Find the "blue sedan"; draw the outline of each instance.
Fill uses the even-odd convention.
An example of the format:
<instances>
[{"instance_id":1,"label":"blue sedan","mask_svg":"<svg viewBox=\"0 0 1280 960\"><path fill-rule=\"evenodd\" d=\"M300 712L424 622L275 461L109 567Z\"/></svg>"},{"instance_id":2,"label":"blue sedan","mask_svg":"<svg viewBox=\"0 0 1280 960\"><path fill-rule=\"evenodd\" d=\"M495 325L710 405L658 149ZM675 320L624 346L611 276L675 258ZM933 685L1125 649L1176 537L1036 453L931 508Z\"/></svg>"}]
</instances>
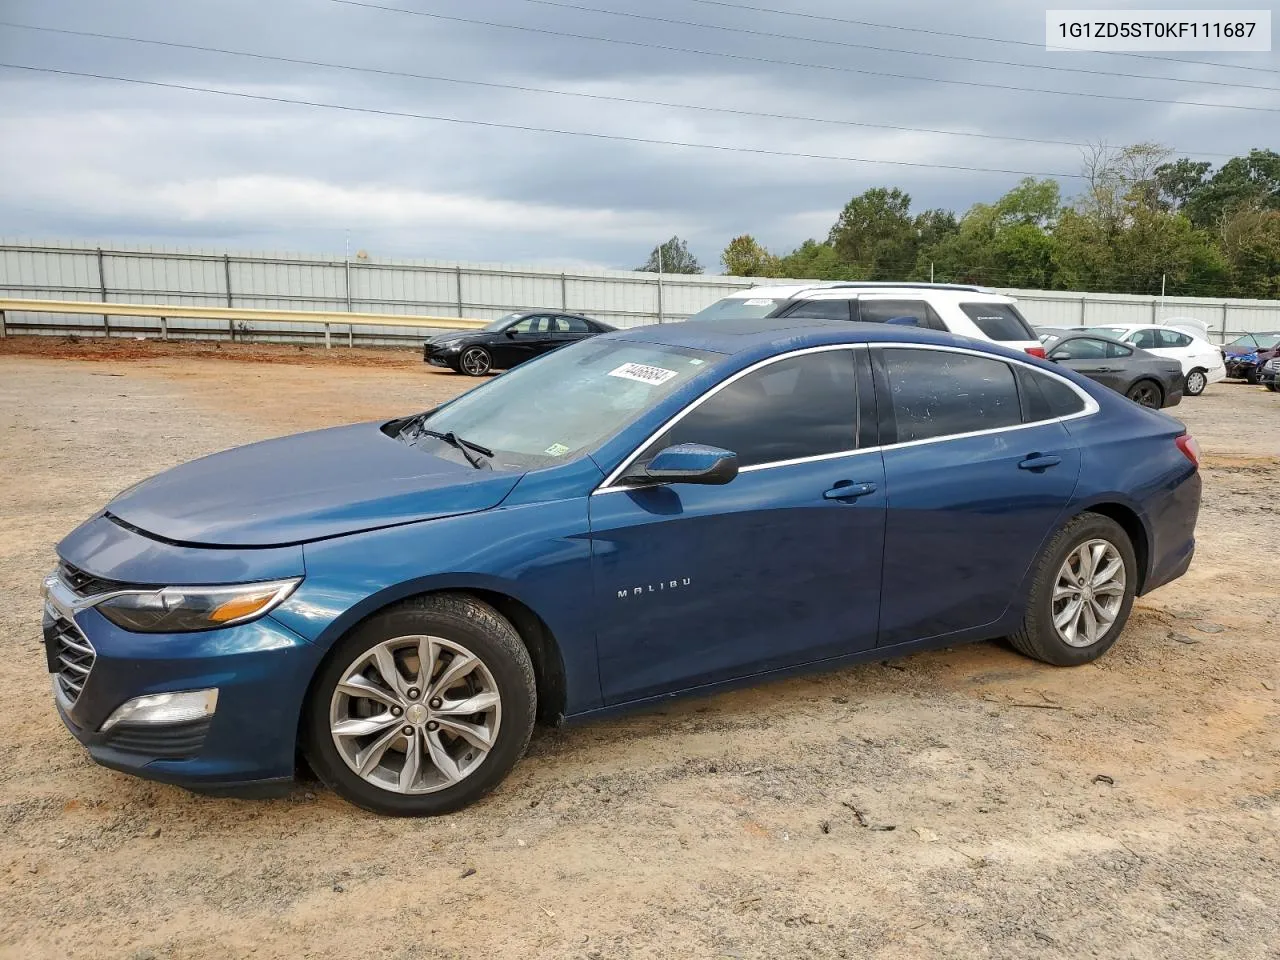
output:
<instances>
[{"instance_id":1,"label":"blue sedan","mask_svg":"<svg viewBox=\"0 0 1280 960\"><path fill-rule=\"evenodd\" d=\"M998 636L1050 665L1089 663L1117 641L1136 597L1182 575L1191 561L1200 493L1197 446L1180 423L1054 365L997 346L911 327L773 319L673 324L605 334L542 357L422 415L311 432L241 447L180 466L125 491L58 544L59 568L45 580L44 641L58 710L67 727L102 765L207 792L268 792L291 782L299 754L334 791L368 810L408 816L453 811L494 789L523 754L536 721L555 723L737 683Z\"/></svg>"}]
</instances>

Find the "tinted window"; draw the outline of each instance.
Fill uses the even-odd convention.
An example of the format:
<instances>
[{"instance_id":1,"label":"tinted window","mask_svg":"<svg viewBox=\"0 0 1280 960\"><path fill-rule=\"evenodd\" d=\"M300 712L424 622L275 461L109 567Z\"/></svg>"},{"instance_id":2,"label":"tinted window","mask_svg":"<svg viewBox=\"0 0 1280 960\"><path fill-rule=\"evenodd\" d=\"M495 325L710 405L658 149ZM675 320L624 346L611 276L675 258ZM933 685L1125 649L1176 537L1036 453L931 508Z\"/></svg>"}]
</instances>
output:
<instances>
[{"instance_id":1,"label":"tinted window","mask_svg":"<svg viewBox=\"0 0 1280 960\"><path fill-rule=\"evenodd\" d=\"M1114 342L1106 343L1107 349L1107 358L1118 358L1133 356L1133 349Z\"/></svg>"},{"instance_id":2,"label":"tinted window","mask_svg":"<svg viewBox=\"0 0 1280 960\"><path fill-rule=\"evenodd\" d=\"M1022 403L1023 422L1034 422L1078 413L1084 409L1084 402L1073 389L1058 379L1019 364L1016 366Z\"/></svg>"},{"instance_id":3,"label":"tinted window","mask_svg":"<svg viewBox=\"0 0 1280 960\"><path fill-rule=\"evenodd\" d=\"M737 452L741 467L837 452L856 448L857 406L853 352L844 349L804 355L770 364L728 385L694 409L645 452L647 458L668 445L687 442L705 444Z\"/></svg>"},{"instance_id":4,"label":"tinted window","mask_svg":"<svg viewBox=\"0 0 1280 960\"><path fill-rule=\"evenodd\" d=\"M1033 341L1037 339L1030 327L1017 311L1011 305L998 303L962 303L959 308L975 323L985 336L995 341Z\"/></svg>"},{"instance_id":5,"label":"tinted window","mask_svg":"<svg viewBox=\"0 0 1280 960\"><path fill-rule=\"evenodd\" d=\"M590 332L588 325L583 319L570 316L562 316L557 318L559 330L563 332L574 334L586 334Z\"/></svg>"},{"instance_id":6,"label":"tinted window","mask_svg":"<svg viewBox=\"0 0 1280 960\"><path fill-rule=\"evenodd\" d=\"M1158 347L1157 335L1158 331L1149 329L1144 329L1135 332L1129 339L1129 342L1142 349L1151 349Z\"/></svg>"},{"instance_id":7,"label":"tinted window","mask_svg":"<svg viewBox=\"0 0 1280 960\"><path fill-rule=\"evenodd\" d=\"M1107 344L1103 341L1091 338L1081 338L1069 339L1057 347L1051 352L1050 357L1054 359L1060 359L1067 355L1073 360L1083 360L1104 359L1108 354Z\"/></svg>"},{"instance_id":8,"label":"tinted window","mask_svg":"<svg viewBox=\"0 0 1280 960\"><path fill-rule=\"evenodd\" d=\"M1022 416L1013 373L1005 362L971 355L941 351L887 348L882 353L897 430L897 442L906 442L1015 425L1021 422Z\"/></svg>"},{"instance_id":9,"label":"tinted window","mask_svg":"<svg viewBox=\"0 0 1280 960\"><path fill-rule=\"evenodd\" d=\"M554 318L542 315L528 316L512 325L510 329L520 334L547 332L554 329Z\"/></svg>"},{"instance_id":10,"label":"tinted window","mask_svg":"<svg viewBox=\"0 0 1280 960\"><path fill-rule=\"evenodd\" d=\"M823 319L850 320L849 300L812 300L799 303L794 310L789 311L786 316L790 318L794 317Z\"/></svg>"},{"instance_id":11,"label":"tinted window","mask_svg":"<svg viewBox=\"0 0 1280 960\"><path fill-rule=\"evenodd\" d=\"M925 301L899 300L883 300L862 298L860 302L859 320L866 322L886 322L890 320L905 317L914 317L917 321L917 326L946 332L947 328L935 311Z\"/></svg>"},{"instance_id":12,"label":"tinted window","mask_svg":"<svg viewBox=\"0 0 1280 960\"><path fill-rule=\"evenodd\" d=\"M1188 335L1170 330L1155 331L1158 335L1158 342L1160 347L1165 348L1178 348L1190 346L1192 341Z\"/></svg>"}]
</instances>

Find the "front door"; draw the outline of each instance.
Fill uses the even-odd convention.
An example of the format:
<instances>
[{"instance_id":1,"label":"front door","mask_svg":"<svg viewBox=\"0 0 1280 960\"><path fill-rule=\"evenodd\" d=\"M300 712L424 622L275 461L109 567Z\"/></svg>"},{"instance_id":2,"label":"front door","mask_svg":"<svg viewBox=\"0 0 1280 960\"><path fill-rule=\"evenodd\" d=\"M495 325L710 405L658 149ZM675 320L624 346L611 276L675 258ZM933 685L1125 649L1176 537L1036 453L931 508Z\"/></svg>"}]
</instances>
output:
<instances>
[{"instance_id":1,"label":"front door","mask_svg":"<svg viewBox=\"0 0 1280 960\"><path fill-rule=\"evenodd\" d=\"M877 628L885 509L883 467L878 450L859 451L859 423L854 349L802 353L766 364L710 393L637 458L640 464L671 443L697 442L737 452L742 472L726 486L676 484L596 492L590 505L598 647L602 688L606 703L619 703L874 647Z\"/></svg>"},{"instance_id":2,"label":"front door","mask_svg":"<svg viewBox=\"0 0 1280 960\"><path fill-rule=\"evenodd\" d=\"M494 348L495 365L504 368L512 367L541 354L553 348L554 318L544 315L533 315L525 317L508 327Z\"/></svg>"},{"instance_id":3,"label":"front door","mask_svg":"<svg viewBox=\"0 0 1280 960\"><path fill-rule=\"evenodd\" d=\"M888 500L881 613L880 645L892 645L975 629L996 622L1016 600L1027 570L1062 519L1080 473L1080 453L1067 429L1057 418L1063 408L1049 409L1064 390L1081 411L1085 404L1063 381L1022 365L1017 379L1011 364L994 357L954 351L894 347L872 349L877 361L877 393L886 407L884 461ZM1052 382L1035 404L1026 395L1042 379Z\"/></svg>"},{"instance_id":4,"label":"front door","mask_svg":"<svg viewBox=\"0 0 1280 960\"><path fill-rule=\"evenodd\" d=\"M1129 381L1121 358L1132 353L1132 349L1090 337L1072 337L1050 351L1048 358L1054 362L1119 392L1124 392Z\"/></svg>"}]
</instances>

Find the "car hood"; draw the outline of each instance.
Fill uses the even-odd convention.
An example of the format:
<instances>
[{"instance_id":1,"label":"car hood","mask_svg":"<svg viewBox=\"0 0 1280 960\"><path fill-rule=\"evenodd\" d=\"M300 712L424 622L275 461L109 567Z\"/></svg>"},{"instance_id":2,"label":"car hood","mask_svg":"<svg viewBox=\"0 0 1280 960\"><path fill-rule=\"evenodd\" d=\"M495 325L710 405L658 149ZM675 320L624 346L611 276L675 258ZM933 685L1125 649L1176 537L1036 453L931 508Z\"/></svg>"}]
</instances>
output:
<instances>
[{"instance_id":1,"label":"car hood","mask_svg":"<svg viewBox=\"0 0 1280 960\"><path fill-rule=\"evenodd\" d=\"M432 456L384 434L376 422L320 430L236 448L175 467L123 492L108 505L107 514L142 532L176 543L219 546L272 546L298 543L388 526L484 510L499 504L521 478L520 472L492 472Z\"/></svg>"},{"instance_id":2,"label":"car hood","mask_svg":"<svg viewBox=\"0 0 1280 960\"><path fill-rule=\"evenodd\" d=\"M426 342L434 346L443 345L456 342L461 342L481 334L481 330L459 330L457 331L450 331L434 336L428 338Z\"/></svg>"}]
</instances>

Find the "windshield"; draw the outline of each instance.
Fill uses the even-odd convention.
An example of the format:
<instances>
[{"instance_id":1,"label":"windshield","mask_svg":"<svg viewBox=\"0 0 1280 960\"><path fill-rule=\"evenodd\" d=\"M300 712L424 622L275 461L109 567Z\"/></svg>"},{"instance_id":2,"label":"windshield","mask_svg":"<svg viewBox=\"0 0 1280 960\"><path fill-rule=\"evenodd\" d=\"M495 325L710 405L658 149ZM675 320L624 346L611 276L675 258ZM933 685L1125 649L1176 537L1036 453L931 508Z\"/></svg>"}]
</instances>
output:
<instances>
[{"instance_id":1,"label":"windshield","mask_svg":"<svg viewBox=\"0 0 1280 960\"><path fill-rule=\"evenodd\" d=\"M727 320L764 318L770 315L778 308L789 301L788 298L751 297L725 297L691 316L689 320Z\"/></svg>"},{"instance_id":2,"label":"windshield","mask_svg":"<svg viewBox=\"0 0 1280 960\"><path fill-rule=\"evenodd\" d=\"M486 448L494 454L480 465L497 470L527 470L566 462L599 444L662 399L720 360L723 355L704 351L616 339L593 338L566 347L518 367L461 396L426 419L421 427L440 435L450 434L473 448ZM462 463L466 457L456 444L424 433L409 441L435 455ZM404 433L411 438L416 431L410 426Z\"/></svg>"},{"instance_id":3,"label":"windshield","mask_svg":"<svg viewBox=\"0 0 1280 960\"><path fill-rule=\"evenodd\" d=\"M518 313L511 313L490 322L480 330L483 332L499 332L512 322L524 314Z\"/></svg>"},{"instance_id":4,"label":"windshield","mask_svg":"<svg viewBox=\"0 0 1280 960\"><path fill-rule=\"evenodd\" d=\"M1251 335L1247 334L1231 342L1228 346L1247 348L1251 351L1258 349L1271 349L1280 343L1280 334L1261 334Z\"/></svg>"}]
</instances>

